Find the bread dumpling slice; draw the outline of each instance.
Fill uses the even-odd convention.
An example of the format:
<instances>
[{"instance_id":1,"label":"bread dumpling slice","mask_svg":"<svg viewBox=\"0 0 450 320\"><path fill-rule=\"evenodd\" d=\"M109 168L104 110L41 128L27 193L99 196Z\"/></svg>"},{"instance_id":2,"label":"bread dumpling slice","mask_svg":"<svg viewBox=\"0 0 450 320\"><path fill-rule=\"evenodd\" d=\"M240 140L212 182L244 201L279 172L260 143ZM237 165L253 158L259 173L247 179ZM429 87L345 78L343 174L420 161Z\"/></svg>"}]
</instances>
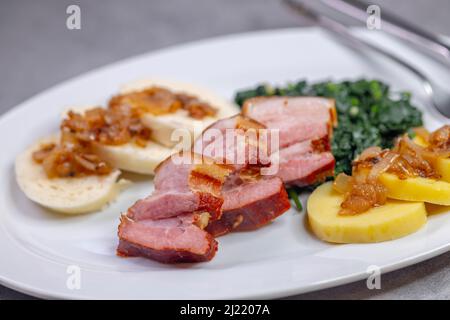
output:
<instances>
[{"instance_id":1,"label":"bread dumpling slice","mask_svg":"<svg viewBox=\"0 0 450 320\"><path fill-rule=\"evenodd\" d=\"M144 146L139 146L133 141L124 144L116 145L109 145L97 143L92 143L93 150L100 158L108 163L113 167L122 170L145 175L153 175L157 165L176 151L172 148L169 148L151 140ZM73 106L66 109L62 114L62 118L66 117L69 111L83 114L87 110L98 107L93 105L91 106Z\"/></svg>"},{"instance_id":2,"label":"bread dumpling slice","mask_svg":"<svg viewBox=\"0 0 450 320\"><path fill-rule=\"evenodd\" d=\"M143 115L142 120L143 124L152 130L152 139L161 144L168 147L172 147L177 143L176 139L172 139L172 133L177 129L183 128L189 130L193 140L208 126L219 119L225 118L239 113L238 107L234 104L221 97L210 90L190 83L161 79L143 79L127 84L123 86L120 93L125 94L133 92L140 91L153 87L159 87L170 90L175 93L182 93L194 96L217 109L217 114L213 116L208 116L200 120L190 117L186 110L178 110L173 113L159 115L155 115L150 113Z\"/></svg>"},{"instance_id":3,"label":"bread dumpling slice","mask_svg":"<svg viewBox=\"0 0 450 320\"><path fill-rule=\"evenodd\" d=\"M114 200L122 188L128 183L124 180L119 180L120 170L114 170L110 173L106 175L90 175L81 177L59 178L48 178L42 165L35 162L32 157L32 153L40 148L42 144L56 142L58 138L55 137L42 140L27 149L16 158L15 167L16 180L20 188L29 199L45 207L58 212L68 214L81 214L96 211L101 209L110 202Z\"/></svg>"},{"instance_id":4,"label":"bread dumpling slice","mask_svg":"<svg viewBox=\"0 0 450 320\"><path fill-rule=\"evenodd\" d=\"M126 144L114 146L115 145L94 144L94 152L102 159L116 168L123 170L140 174L153 175L154 171L158 164L171 155L174 151L153 141L149 141L144 148L132 142Z\"/></svg>"}]
</instances>

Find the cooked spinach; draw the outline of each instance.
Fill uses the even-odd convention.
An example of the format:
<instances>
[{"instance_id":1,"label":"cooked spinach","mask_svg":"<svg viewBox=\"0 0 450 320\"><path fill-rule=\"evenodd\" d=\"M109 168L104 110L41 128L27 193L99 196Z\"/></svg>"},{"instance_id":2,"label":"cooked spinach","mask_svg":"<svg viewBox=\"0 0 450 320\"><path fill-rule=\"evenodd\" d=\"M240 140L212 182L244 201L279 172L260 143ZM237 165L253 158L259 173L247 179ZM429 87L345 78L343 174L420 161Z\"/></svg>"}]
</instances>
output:
<instances>
[{"instance_id":1,"label":"cooked spinach","mask_svg":"<svg viewBox=\"0 0 450 320\"><path fill-rule=\"evenodd\" d=\"M391 147L396 136L406 132L410 129L422 125L422 114L416 107L411 104L411 95L407 92L396 93L391 91L388 85L380 81L360 79L362 80L335 82L327 81L310 84L304 80L281 87L274 87L267 85L260 85L253 89L238 91L235 97L236 103L242 106L246 99L258 96L321 96L335 99L338 116L338 126L335 130L332 141L332 151L336 159L335 173L345 172L349 174L351 170L351 162L356 156L369 146L380 146L384 148Z\"/></svg>"},{"instance_id":2,"label":"cooked spinach","mask_svg":"<svg viewBox=\"0 0 450 320\"><path fill-rule=\"evenodd\" d=\"M297 211L301 212L303 211L303 207L301 203L297 189L293 188L291 188L287 189L287 190L289 198L293 200L296 207Z\"/></svg>"}]
</instances>

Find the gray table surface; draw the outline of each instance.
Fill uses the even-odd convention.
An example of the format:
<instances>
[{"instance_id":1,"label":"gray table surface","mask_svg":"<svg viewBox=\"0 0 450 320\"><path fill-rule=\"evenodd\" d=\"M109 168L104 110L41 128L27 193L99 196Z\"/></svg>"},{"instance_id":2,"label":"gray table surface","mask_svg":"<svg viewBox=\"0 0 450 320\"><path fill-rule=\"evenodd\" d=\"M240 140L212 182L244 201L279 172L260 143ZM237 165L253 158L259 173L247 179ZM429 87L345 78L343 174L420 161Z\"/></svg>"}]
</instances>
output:
<instances>
[{"instance_id":1,"label":"gray table surface","mask_svg":"<svg viewBox=\"0 0 450 320\"><path fill-rule=\"evenodd\" d=\"M0 89L0 114L35 94L59 82L100 66L131 56L175 44L226 34L257 30L302 26L308 27L309 23L291 14L276 0L133 0L129 1L111 0L90 1L86 0L0 0L0 70L2 77ZM397 271L382 276L382 290L368 290L365 281L358 282L326 290L295 296L288 299L450 299L450 252L416 265ZM380 0L370 2L380 4L382 9L390 10L420 24L430 31L450 35L450 21L447 16L450 11L450 0ZM82 26L81 30L71 31L65 27L67 5L80 4ZM32 298L0 285L0 299L27 299Z\"/></svg>"}]
</instances>

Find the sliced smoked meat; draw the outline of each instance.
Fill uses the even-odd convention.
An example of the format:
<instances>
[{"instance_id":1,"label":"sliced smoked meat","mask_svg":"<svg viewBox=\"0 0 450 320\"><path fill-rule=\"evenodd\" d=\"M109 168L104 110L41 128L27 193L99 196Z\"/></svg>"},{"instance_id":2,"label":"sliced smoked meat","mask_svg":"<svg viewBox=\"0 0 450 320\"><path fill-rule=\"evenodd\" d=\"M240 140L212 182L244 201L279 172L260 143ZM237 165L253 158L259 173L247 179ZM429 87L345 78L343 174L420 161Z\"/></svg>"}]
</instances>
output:
<instances>
[{"instance_id":1,"label":"sliced smoked meat","mask_svg":"<svg viewBox=\"0 0 450 320\"><path fill-rule=\"evenodd\" d=\"M264 125L269 129L279 129L280 148L302 141L320 138L324 136L331 135L333 127L336 123L337 119L334 100L318 97L257 97L245 101L243 108L242 114Z\"/></svg>"},{"instance_id":2,"label":"sliced smoked meat","mask_svg":"<svg viewBox=\"0 0 450 320\"><path fill-rule=\"evenodd\" d=\"M212 219L216 219L220 217L223 200L221 194L221 187L227 175L231 172L231 168L221 165L214 164L213 161L205 158L201 159L196 155L188 152L178 157L171 156L159 165L156 171L156 175L154 180L155 190L151 195L143 199L137 201L128 211L128 217L135 220L154 219L161 219L173 217L185 213L200 212L204 211L210 213Z\"/></svg>"},{"instance_id":3,"label":"sliced smoked meat","mask_svg":"<svg viewBox=\"0 0 450 320\"><path fill-rule=\"evenodd\" d=\"M275 172L283 180L286 185L307 186L323 180L328 176L333 176L335 160L331 152L330 142L333 128L337 122L334 100L318 97L259 97L247 100L244 104L243 114L263 124L270 129L279 130L279 153L272 149L270 172Z\"/></svg>"},{"instance_id":4,"label":"sliced smoked meat","mask_svg":"<svg viewBox=\"0 0 450 320\"><path fill-rule=\"evenodd\" d=\"M117 250L118 255L127 257L140 256L164 263L195 262L209 261L213 258L217 249L217 243L212 236L201 228L205 224L203 215L197 214L186 214L171 218L155 220L146 219L148 220L135 221L123 215L118 229L119 243Z\"/></svg>"},{"instance_id":5,"label":"sliced smoked meat","mask_svg":"<svg viewBox=\"0 0 450 320\"><path fill-rule=\"evenodd\" d=\"M263 125L249 118L239 115L220 120L214 123L203 131L203 133L197 138L192 147L193 152L214 159L216 163L226 164L233 166L236 171L249 166L262 167L270 166L270 155L267 149L266 143L262 143L259 136L262 131L266 130Z\"/></svg>"},{"instance_id":6,"label":"sliced smoked meat","mask_svg":"<svg viewBox=\"0 0 450 320\"><path fill-rule=\"evenodd\" d=\"M205 130L192 147L192 152L185 153L180 157L170 157L157 167L154 183L156 188L152 195L135 203L121 219L118 232L119 238L118 254L124 256L141 256L165 263L210 261L218 248L214 237L234 231L254 230L269 223L289 209L290 205L284 185L308 185L319 181L332 174L334 169L334 158L330 151L330 140L333 126L337 122L333 99L306 97L270 97L249 99L244 105L243 114L218 121ZM275 148L265 140L261 140L261 132L268 130L279 130L280 142ZM279 166L275 175L262 175L262 169L271 169L275 165ZM191 161L182 161L186 155Z\"/></svg>"},{"instance_id":7,"label":"sliced smoked meat","mask_svg":"<svg viewBox=\"0 0 450 320\"><path fill-rule=\"evenodd\" d=\"M280 178L275 176L269 177L260 177L253 179L246 179L231 177L224 186L223 194L224 198L223 211L221 219L210 222L206 228L206 230L215 236L219 236L235 230L240 231L257 229L267 224L285 212L290 208L290 204L283 182Z\"/></svg>"},{"instance_id":8,"label":"sliced smoked meat","mask_svg":"<svg viewBox=\"0 0 450 320\"><path fill-rule=\"evenodd\" d=\"M278 156L279 156L278 169L277 175L283 180L286 185L307 186L322 181L328 176L333 176L335 161L334 157L330 151L329 143L327 138L315 140L309 140L293 144L280 150Z\"/></svg>"}]
</instances>

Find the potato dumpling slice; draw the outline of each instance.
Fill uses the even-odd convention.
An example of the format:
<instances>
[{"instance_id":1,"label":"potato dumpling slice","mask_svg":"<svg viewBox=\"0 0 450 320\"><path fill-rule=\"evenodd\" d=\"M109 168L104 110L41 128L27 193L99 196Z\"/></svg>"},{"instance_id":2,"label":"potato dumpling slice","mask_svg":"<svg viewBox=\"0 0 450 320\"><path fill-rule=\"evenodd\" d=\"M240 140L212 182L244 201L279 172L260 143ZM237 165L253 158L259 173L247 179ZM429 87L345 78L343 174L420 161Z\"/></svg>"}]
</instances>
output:
<instances>
[{"instance_id":1,"label":"potato dumpling slice","mask_svg":"<svg viewBox=\"0 0 450 320\"><path fill-rule=\"evenodd\" d=\"M450 159L448 158L441 158L437 160L435 169L441 176L441 180L448 182L450 182ZM417 136L413 139L414 143L415 143L425 148L428 144L424 139L418 136Z\"/></svg>"},{"instance_id":2,"label":"potato dumpling slice","mask_svg":"<svg viewBox=\"0 0 450 320\"><path fill-rule=\"evenodd\" d=\"M444 213L450 212L450 206L443 206L429 203L425 203L426 208L428 216L435 215L439 214Z\"/></svg>"},{"instance_id":3,"label":"potato dumpling slice","mask_svg":"<svg viewBox=\"0 0 450 320\"><path fill-rule=\"evenodd\" d=\"M428 145L427 141L425 141L422 137L418 136L416 136L413 138L413 142L420 146L425 147L429 146Z\"/></svg>"},{"instance_id":4,"label":"potato dumpling slice","mask_svg":"<svg viewBox=\"0 0 450 320\"><path fill-rule=\"evenodd\" d=\"M404 202L396 200L388 200L385 205L371 209L366 212L357 215L349 216L342 216L338 214L344 196L333 189L331 181L322 185L315 190L308 199L307 208L307 212L310 225L315 235L322 240L334 243L367 243L387 241L399 238L405 236L414 232L421 228L427 221L427 213L423 202Z\"/></svg>"},{"instance_id":5,"label":"potato dumpling slice","mask_svg":"<svg viewBox=\"0 0 450 320\"><path fill-rule=\"evenodd\" d=\"M450 159L444 159L442 158L438 160L436 164L436 170L441 176L441 180L448 182L450 182Z\"/></svg>"},{"instance_id":6,"label":"potato dumpling slice","mask_svg":"<svg viewBox=\"0 0 450 320\"><path fill-rule=\"evenodd\" d=\"M415 201L431 203L441 205L450 205L450 182L418 177L402 179L393 174L385 173L379 176L379 180L388 190L388 197L394 199L409 201Z\"/></svg>"}]
</instances>

